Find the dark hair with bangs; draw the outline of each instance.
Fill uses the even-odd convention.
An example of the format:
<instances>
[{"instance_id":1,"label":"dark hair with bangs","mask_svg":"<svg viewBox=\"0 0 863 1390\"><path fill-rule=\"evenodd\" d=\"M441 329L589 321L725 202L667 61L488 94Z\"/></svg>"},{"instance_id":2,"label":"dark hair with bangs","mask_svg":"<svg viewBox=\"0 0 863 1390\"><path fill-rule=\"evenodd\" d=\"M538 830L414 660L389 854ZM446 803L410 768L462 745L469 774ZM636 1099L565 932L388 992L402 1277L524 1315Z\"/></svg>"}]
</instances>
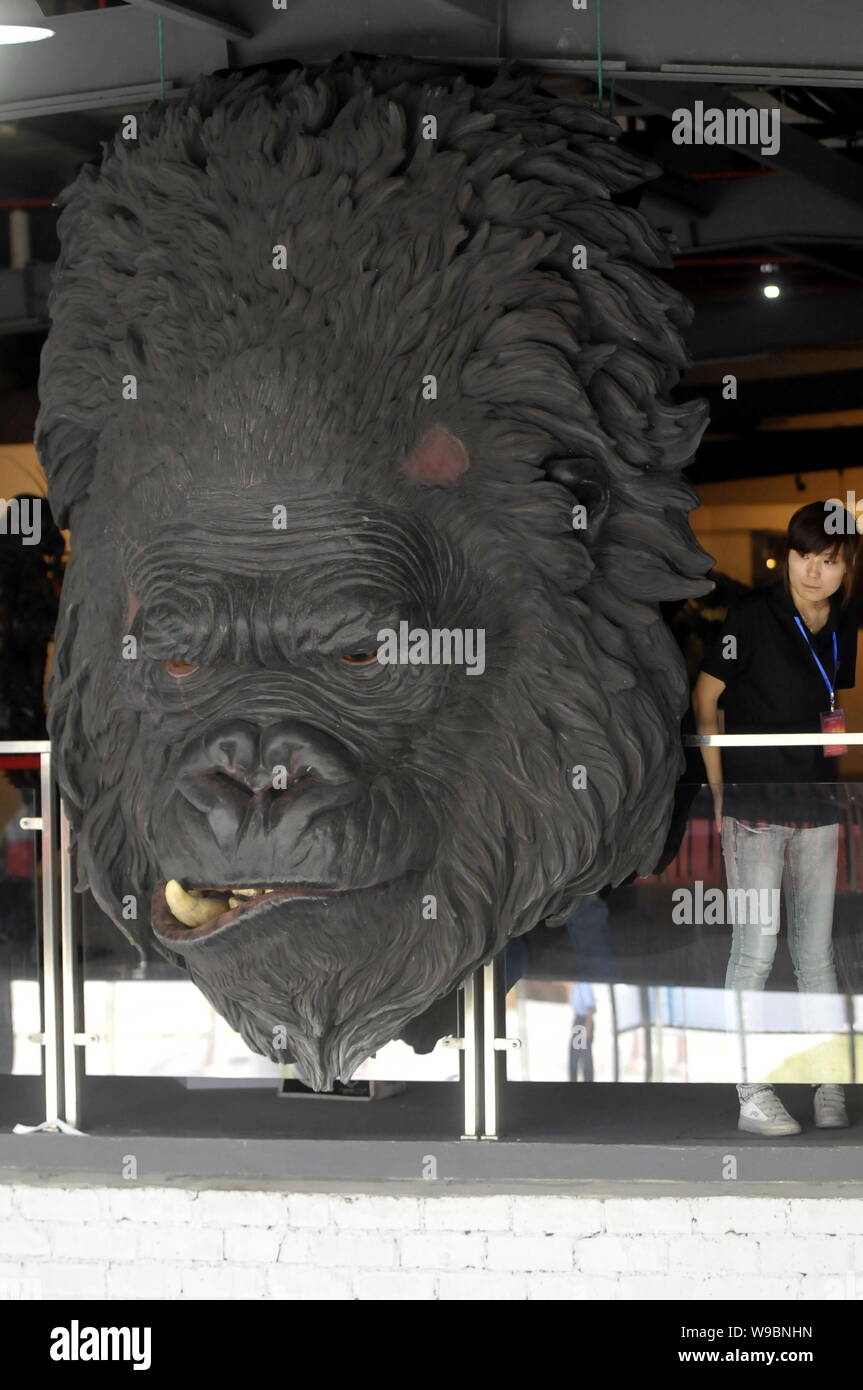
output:
<instances>
[{"instance_id":1,"label":"dark hair with bangs","mask_svg":"<svg viewBox=\"0 0 863 1390\"><path fill-rule=\"evenodd\" d=\"M841 558L845 564L845 574L842 581L843 601L847 604L852 592L855 563L859 538L856 520L837 499L808 503L793 514L788 526L783 561L785 588L789 588L787 560L788 552L793 549L802 555L819 554L829 550L834 558Z\"/></svg>"}]
</instances>

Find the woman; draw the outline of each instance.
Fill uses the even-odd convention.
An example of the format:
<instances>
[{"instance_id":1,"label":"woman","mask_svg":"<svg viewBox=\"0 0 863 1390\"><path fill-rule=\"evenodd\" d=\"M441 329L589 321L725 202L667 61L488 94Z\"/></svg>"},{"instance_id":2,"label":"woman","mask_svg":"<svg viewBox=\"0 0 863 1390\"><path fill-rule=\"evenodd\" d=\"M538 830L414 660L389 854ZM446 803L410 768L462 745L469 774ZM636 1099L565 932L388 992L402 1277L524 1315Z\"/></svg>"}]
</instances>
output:
<instances>
[{"instance_id":1,"label":"woman","mask_svg":"<svg viewBox=\"0 0 863 1390\"><path fill-rule=\"evenodd\" d=\"M837 991L832 942L839 817L835 758L819 746L736 748L705 747L702 751L721 836L730 901L737 909L725 989L764 989L773 963L779 927L779 895L784 882L789 947L799 990L816 993ZM700 734L834 732L845 727L835 691L855 685L857 622L849 600L858 538L854 519L833 503L814 502L796 511L788 526L782 580L749 593L729 611L724 627L702 667L693 696L697 729ZM772 1137L800 1132L801 1127L766 1083L738 1084L740 1130ZM848 1123L842 1086L821 1084L814 1091L815 1125L840 1128ZM719 703L724 712L724 730L720 728Z\"/></svg>"}]
</instances>

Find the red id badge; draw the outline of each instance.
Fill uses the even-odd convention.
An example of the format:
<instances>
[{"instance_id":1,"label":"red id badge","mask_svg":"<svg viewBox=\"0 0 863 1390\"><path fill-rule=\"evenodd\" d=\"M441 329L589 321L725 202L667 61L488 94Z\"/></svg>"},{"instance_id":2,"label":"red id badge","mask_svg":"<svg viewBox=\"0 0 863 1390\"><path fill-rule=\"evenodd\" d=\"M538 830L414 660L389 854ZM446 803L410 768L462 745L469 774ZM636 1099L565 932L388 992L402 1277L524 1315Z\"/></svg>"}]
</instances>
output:
<instances>
[{"instance_id":1,"label":"red id badge","mask_svg":"<svg viewBox=\"0 0 863 1390\"><path fill-rule=\"evenodd\" d=\"M821 728L823 734L841 734L846 732L845 717L842 708L821 714ZM824 756L838 756L847 753L847 745L841 744L824 744L823 749Z\"/></svg>"}]
</instances>

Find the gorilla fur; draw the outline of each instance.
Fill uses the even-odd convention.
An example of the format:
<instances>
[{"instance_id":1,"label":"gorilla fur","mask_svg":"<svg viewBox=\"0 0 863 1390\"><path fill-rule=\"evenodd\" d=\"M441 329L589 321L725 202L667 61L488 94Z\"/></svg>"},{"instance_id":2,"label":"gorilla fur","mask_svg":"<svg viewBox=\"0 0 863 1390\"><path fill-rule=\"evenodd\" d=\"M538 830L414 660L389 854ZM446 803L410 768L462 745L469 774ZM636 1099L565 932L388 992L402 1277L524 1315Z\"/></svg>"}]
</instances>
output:
<instances>
[{"instance_id":1,"label":"gorilla fur","mask_svg":"<svg viewBox=\"0 0 863 1390\"><path fill-rule=\"evenodd\" d=\"M706 403L671 404L668 394L687 360L680 333L692 315L687 301L650 271L670 264L667 242L621 196L660 171L612 142L619 128L588 106L561 100L513 68L485 84L436 65L347 54L325 68L203 78L179 104L157 104L140 119L137 139L116 138L62 195L61 239L37 435L56 517L74 533L52 688L51 731L85 884L125 934L179 962L255 1052L295 1063L310 1086L329 1088L520 933L571 909L579 896L652 869L663 843L680 757L678 724L689 695L684 667L657 605L711 589L686 516L698 499L681 477L706 423ZM474 679L455 666L382 665L368 657L380 628L414 625L486 632L486 670ZM190 888L282 884L288 891L212 930L169 931L157 885L174 877ZM289 767L288 793L271 790L275 765ZM574 268L573 247L586 248L586 268Z\"/></svg>"}]
</instances>

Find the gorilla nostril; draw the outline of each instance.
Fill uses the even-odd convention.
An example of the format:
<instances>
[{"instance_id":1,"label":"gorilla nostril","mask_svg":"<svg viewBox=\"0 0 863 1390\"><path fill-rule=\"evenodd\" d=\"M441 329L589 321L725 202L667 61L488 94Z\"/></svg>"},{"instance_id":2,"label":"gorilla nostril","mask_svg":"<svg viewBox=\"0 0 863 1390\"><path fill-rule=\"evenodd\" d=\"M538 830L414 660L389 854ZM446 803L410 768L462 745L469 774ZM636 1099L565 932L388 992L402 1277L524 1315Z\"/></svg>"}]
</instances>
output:
<instances>
[{"instance_id":1,"label":"gorilla nostril","mask_svg":"<svg viewBox=\"0 0 863 1390\"><path fill-rule=\"evenodd\" d=\"M214 763L230 770L239 770L240 776L245 769L257 767L259 761L259 739L257 731L253 726L243 724L238 721L203 744L204 751L209 753Z\"/></svg>"},{"instance_id":2,"label":"gorilla nostril","mask_svg":"<svg viewBox=\"0 0 863 1390\"><path fill-rule=\"evenodd\" d=\"M305 767L295 770L282 769L278 767L272 768L261 767L253 773L246 776L245 781L251 792L256 794L271 791L277 794L295 789L299 783L307 779L312 770Z\"/></svg>"},{"instance_id":3,"label":"gorilla nostril","mask_svg":"<svg viewBox=\"0 0 863 1390\"><path fill-rule=\"evenodd\" d=\"M207 779L217 792L221 789L226 793L237 790L247 797L252 797L259 788L253 785L248 777L230 771L224 768L216 767L200 774L202 780Z\"/></svg>"},{"instance_id":4,"label":"gorilla nostril","mask_svg":"<svg viewBox=\"0 0 863 1390\"><path fill-rule=\"evenodd\" d=\"M278 771L279 776L275 784L280 789L289 790L291 785L310 777L319 783L343 784L352 780L356 774L355 762L348 750L333 737L311 726L298 721L287 720L264 729L261 735L261 760L264 766Z\"/></svg>"},{"instance_id":5,"label":"gorilla nostril","mask_svg":"<svg viewBox=\"0 0 863 1390\"><path fill-rule=\"evenodd\" d=\"M339 804L356 792L357 761L334 737L297 720L285 720L264 728L240 719L222 723L200 738L181 755L177 777L177 788L187 801L210 817L242 819L248 814L262 813L266 819L279 818L310 793L315 793L316 805Z\"/></svg>"},{"instance_id":6,"label":"gorilla nostril","mask_svg":"<svg viewBox=\"0 0 863 1390\"><path fill-rule=\"evenodd\" d=\"M284 791L295 791L300 783L314 781L314 770L305 766L290 771L281 767L267 768L260 766L253 770L214 766L198 774L218 791L219 787L227 793L236 789L249 798L270 792L277 795Z\"/></svg>"}]
</instances>

